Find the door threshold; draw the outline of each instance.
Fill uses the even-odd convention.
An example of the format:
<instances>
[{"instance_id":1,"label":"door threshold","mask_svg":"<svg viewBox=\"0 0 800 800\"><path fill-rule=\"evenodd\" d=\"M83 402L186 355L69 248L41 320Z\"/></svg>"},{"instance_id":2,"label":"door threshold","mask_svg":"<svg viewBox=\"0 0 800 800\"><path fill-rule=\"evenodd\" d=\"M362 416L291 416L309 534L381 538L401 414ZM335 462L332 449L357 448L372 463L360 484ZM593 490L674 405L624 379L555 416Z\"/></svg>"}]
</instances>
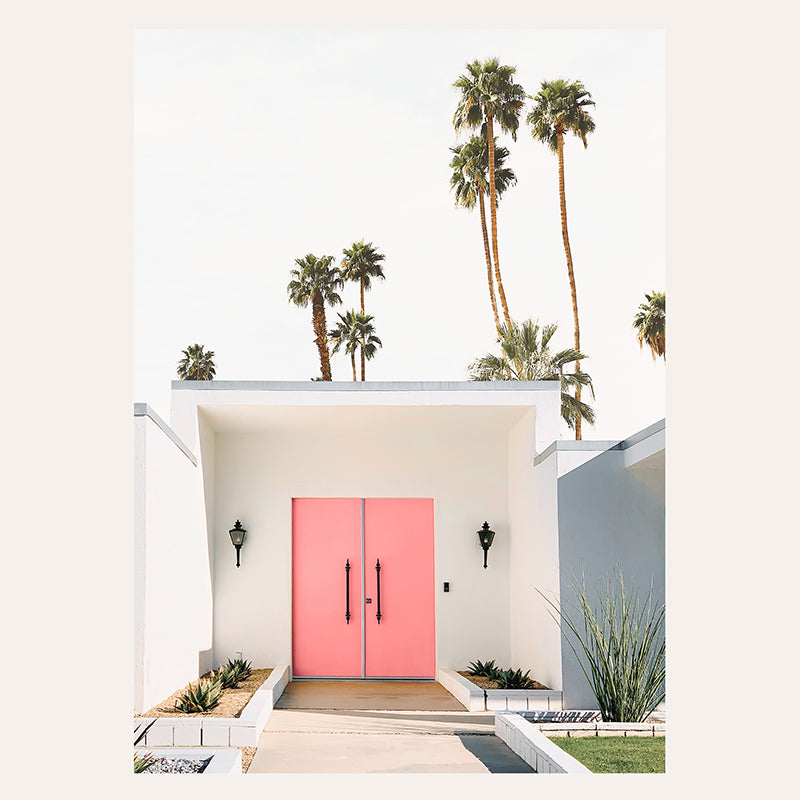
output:
<instances>
[{"instance_id":1,"label":"door threshold","mask_svg":"<svg viewBox=\"0 0 800 800\"><path fill-rule=\"evenodd\" d=\"M333 676L329 677L321 676L308 677L302 676L292 676L291 680L294 682L312 682L316 681L321 682L387 682L424 683L432 683L436 682L436 678L398 677L343 677Z\"/></svg>"}]
</instances>

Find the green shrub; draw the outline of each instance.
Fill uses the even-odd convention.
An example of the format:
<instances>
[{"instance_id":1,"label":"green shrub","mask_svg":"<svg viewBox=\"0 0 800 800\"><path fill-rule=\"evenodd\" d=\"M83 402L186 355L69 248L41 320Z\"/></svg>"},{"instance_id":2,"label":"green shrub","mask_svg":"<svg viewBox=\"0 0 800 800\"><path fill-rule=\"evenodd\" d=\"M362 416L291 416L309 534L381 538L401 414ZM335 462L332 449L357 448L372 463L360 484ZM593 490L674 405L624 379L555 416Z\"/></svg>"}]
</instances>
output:
<instances>
[{"instance_id":1,"label":"green shrub","mask_svg":"<svg viewBox=\"0 0 800 800\"><path fill-rule=\"evenodd\" d=\"M521 669L515 670L511 669L505 670L498 670L494 676L497 683L497 688L502 689L525 689L533 686L533 680L529 678L529 670L523 674Z\"/></svg>"},{"instance_id":2,"label":"green shrub","mask_svg":"<svg viewBox=\"0 0 800 800\"><path fill-rule=\"evenodd\" d=\"M501 671L495 665L495 661L493 660L485 662L485 663L479 660L470 663L467 671L472 675L486 677L491 679L495 678L496 674Z\"/></svg>"},{"instance_id":3,"label":"green shrub","mask_svg":"<svg viewBox=\"0 0 800 800\"><path fill-rule=\"evenodd\" d=\"M597 612L592 608L584 585L571 581L578 603L573 605L573 615L540 593L551 607L551 615L557 622L562 621L561 629L593 691L604 721L627 722L642 722L665 697L665 606L652 604L652 586L644 603L640 604L637 592L625 589L621 571L618 584L606 578L603 592L597 591Z\"/></svg>"},{"instance_id":4,"label":"green shrub","mask_svg":"<svg viewBox=\"0 0 800 800\"><path fill-rule=\"evenodd\" d=\"M223 690L222 684L218 675L212 673L208 679L201 679L194 685L190 684L184 692L175 703L175 709L185 713L196 713L208 711L214 708L218 703Z\"/></svg>"}]
</instances>

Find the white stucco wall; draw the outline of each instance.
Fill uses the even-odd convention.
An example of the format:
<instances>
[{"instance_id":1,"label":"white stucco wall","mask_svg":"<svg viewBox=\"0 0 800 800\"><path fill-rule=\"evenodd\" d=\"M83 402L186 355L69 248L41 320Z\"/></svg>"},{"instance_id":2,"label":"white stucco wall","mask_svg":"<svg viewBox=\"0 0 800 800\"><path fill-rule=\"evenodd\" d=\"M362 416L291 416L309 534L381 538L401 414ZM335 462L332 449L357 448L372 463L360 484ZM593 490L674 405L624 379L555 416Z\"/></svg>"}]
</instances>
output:
<instances>
[{"instance_id":1,"label":"white stucco wall","mask_svg":"<svg viewBox=\"0 0 800 800\"><path fill-rule=\"evenodd\" d=\"M531 676L553 689L561 690L561 650L559 629L548 613L546 603L537 590L541 590L549 597L558 597L559 587L557 505L555 459L549 459L543 464L535 467L530 445L536 412L532 412L517 425L509 435L509 505L512 530L512 548L510 574L511 596L511 658L513 667L531 671Z\"/></svg>"},{"instance_id":2,"label":"white stucco wall","mask_svg":"<svg viewBox=\"0 0 800 800\"><path fill-rule=\"evenodd\" d=\"M434 501L436 632L437 665L464 668L470 660L492 658L506 663L510 661L509 600L508 576L510 547L508 500L508 433L495 425L476 427L472 416L461 419L457 409L432 411L409 409L391 414L392 425L377 419L363 430L356 424L320 425L314 429L280 429L259 433L216 433L215 440L214 560L215 568L214 645L215 657L222 660L239 650L257 666L291 661L291 497L432 497ZM489 555L489 568L484 570L476 531L486 519L497 534ZM248 531L238 570L227 531L238 517ZM450 581L450 593L443 593L443 581Z\"/></svg>"},{"instance_id":3,"label":"white stucco wall","mask_svg":"<svg viewBox=\"0 0 800 800\"><path fill-rule=\"evenodd\" d=\"M134 417L135 455L135 572L134 643L135 665L134 707L137 712L148 709L197 676L201 665L201 653L211 647L211 585L201 469L166 432L155 415L140 413Z\"/></svg>"}]
</instances>

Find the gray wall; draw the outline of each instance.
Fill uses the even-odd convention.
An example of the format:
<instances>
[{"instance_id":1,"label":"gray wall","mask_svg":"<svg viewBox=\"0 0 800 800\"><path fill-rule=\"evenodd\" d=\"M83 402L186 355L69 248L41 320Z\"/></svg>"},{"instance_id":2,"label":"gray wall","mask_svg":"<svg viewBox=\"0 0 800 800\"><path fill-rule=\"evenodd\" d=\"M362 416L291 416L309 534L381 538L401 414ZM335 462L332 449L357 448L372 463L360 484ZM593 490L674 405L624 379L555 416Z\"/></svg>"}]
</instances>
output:
<instances>
[{"instance_id":1,"label":"gray wall","mask_svg":"<svg viewBox=\"0 0 800 800\"><path fill-rule=\"evenodd\" d=\"M652 582L654 602L664 602L665 528L665 509L663 489L663 470L647 470L647 481L642 480L635 467L626 470L624 463L624 450L618 449L603 452L558 478L558 496L559 557L561 574L561 602L567 611L575 596L570 585L570 577L583 578L590 596L595 597L595 585L601 585L604 577L613 577L620 569L626 586L635 585L644 600ZM597 703L569 645L562 638L562 656L564 707L571 709L597 709Z\"/></svg>"}]
</instances>

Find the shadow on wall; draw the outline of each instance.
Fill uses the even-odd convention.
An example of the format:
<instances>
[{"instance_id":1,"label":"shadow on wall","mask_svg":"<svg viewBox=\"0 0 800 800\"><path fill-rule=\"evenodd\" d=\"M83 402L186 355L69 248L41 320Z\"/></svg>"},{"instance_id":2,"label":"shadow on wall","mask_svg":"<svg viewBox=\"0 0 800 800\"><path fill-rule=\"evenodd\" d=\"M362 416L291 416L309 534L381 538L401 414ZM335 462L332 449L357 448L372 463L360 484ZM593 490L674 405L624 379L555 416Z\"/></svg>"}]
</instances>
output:
<instances>
[{"instance_id":1,"label":"shadow on wall","mask_svg":"<svg viewBox=\"0 0 800 800\"><path fill-rule=\"evenodd\" d=\"M560 593L565 608L574 614L572 604L576 599L570 584L570 576L583 580L590 597L596 597L595 587L601 587L605 578L611 578L621 571L626 587L636 587L643 601L653 584L653 603L663 603L665 595L665 509L663 489L659 492L658 476L654 474L648 482L641 481L624 464L624 451L611 449L558 478L559 563L561 568ZM562 636L563 703L565 709L597 709L597 702L572 650ZM662 468L660 481L663 487L664 473Z\"/></svg>"}]
</instances>

